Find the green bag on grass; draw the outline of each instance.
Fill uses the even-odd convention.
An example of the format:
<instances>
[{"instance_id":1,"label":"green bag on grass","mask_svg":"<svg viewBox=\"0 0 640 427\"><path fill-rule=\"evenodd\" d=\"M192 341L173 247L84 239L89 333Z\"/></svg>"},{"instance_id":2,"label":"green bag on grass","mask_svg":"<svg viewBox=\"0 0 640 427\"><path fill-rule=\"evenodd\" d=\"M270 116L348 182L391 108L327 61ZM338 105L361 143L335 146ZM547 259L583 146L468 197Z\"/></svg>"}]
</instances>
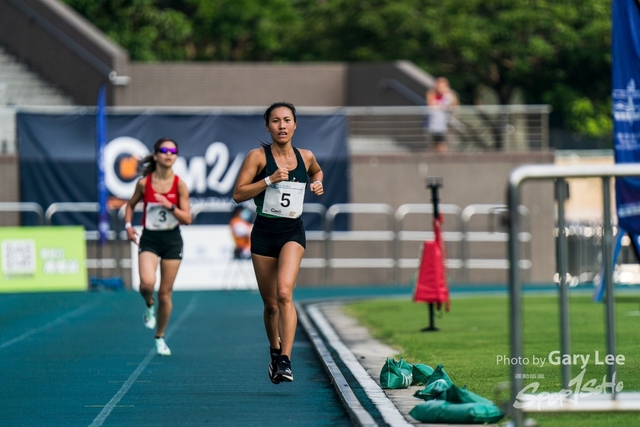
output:
<instances>
[{"instance_id":1,"label":"green bag on grass","mask_svg":"<svg viewBox=\"0 0 640 427\"><path fill-rule=\"evenodd\" d=\"M435 399L446 400L447 392L450 387L444 379L439 379L426 386L423 390L419 390L415 392L413 396L425 400L431 400Z\"/></svg>"},{"instance_id":2,"label":"green bag on grass","mask_svg":"<svg viewBox=\"0 0 640 427\"><path fill-rule=\"evenodd\" d=\"M481 403L487 405L493 405L492 401L479 395L472 392L466 389L466 386L461 388L454 384L447 390L445 400L451 403Z\"/></svg>"},{"instance_id":3,"label":"green bag on grass","mask_svg":"<svg viewBox=\"0 0 640 427\"><path fill-rule=\"evenodd\" d=\"M426 385L429 377L434 373L434 369L427 365L421 364L413 364L412 367L413 380L412 385Z\"/></svg>"},{"instance_id":4,"label":"green bag on grass","mask_svg":"<svg viewBox=\"0 0 640 427\"><path fill-rule=\"evenodd\" d=\"M426 380L426 387L425 388L414 393L414 397L426 400L440 399L445 400L447 391L452 385L452 381L444 370L443 364L438 364L436 368Z\"/></svg>"},{"instance_id":5,"label":"green bag on grass","mask_svg":"<svg viewBox=\"0 0 640 427\"><path fill-rule=\"evenodd\" d=\"M417 405L410 411L410 415L418 421L426 423L478 424L491 423L497 422L504 417L504 413L494 404L489 405L481 403L464 403L458 404L452 403L442 400L430 400Z\"/></svg>"},{"instance_id":6,"label":"green bag on grass","mask_svg":"<svg viewBox=\"0 0 640 427\"><path fill-rule=\"evenodd\" d=\"M431 383L441 379L445 381L449 387L453 384L452 381L448 375L444 370L444 366L442 364L438 364L436 368L432 374L431 374L427 380L426 384L428 385Z\"/></svg>"},{"instance_id":7,"label":"green bag on grass","mask_svg":"<svg viewBox=\"0 0 640 427\"><path fill-rule=\"evenodd\" d=\"M411 385L413 380L412 365L405 362L402 358L398 361L396 361L392 358L388 358L382 368L380 375L380 382L383 389L394 389L407 388Z\"/></svg>"}]
</instances>

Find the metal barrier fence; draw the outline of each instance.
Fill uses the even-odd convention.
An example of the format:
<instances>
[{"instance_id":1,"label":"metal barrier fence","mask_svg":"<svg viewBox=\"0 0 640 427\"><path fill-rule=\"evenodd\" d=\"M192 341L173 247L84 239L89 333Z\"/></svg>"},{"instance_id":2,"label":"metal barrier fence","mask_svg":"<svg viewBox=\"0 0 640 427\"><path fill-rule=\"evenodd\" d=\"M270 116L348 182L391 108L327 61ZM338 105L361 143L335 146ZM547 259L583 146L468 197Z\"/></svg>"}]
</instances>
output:
<instances>
[{"instance_id":1,"label":"metal barrier fence","mask_svg":"<svg viewBox=\"0 0 640 427\"><path fill-rule=\"evenodd\" d=\"M335 204L327 210L326 219L326 225L327 237L325 241L325 258L327 262L325 269L325 283L330 283L333 269L340 268L380 268L393 269L396 262L395 249L392 244L395 238L394 212L390 205L384 204L360 203ZM385 242L390 247L391 257L383 258L333 258L335 242L339 241L354 242L374 241ZM386 216L387 230L368 230L334 231L335 218L338 214L354 214L381 215Z\"/></svg>"},{"instance_id":2,"label":"metal barrier fence","mask_svg":"<svg viewBox=\"0 0 640 427\"><path fill-rule=\"evenodd\" d=\"M419 265L418 246L412 248L416 255L409 258L402 255L403 244L414 242L418 243L434 239L433 231L424 229L414 230L406 229L407 217L411 215L431 216L433 212L432 204L403 204L395 210L387 204L353 203L332 205L328 210L323 204L307 203L304 207L304 215L314 215L320 218L320 230L307 230L307 240L321 244L321 257L303 259L301 268L321 269L323 282L330 283L335 269L371 268L385 269L391 272L394 283L400 283L402 269L417 269ZM495 215L506 210L506 205L470 205L463 210L456 205L443 204L438 207L443 215L450 217L453 221L446 221L446 228L443 232L443 240L448 245L454 245L454 250L449 249L446 264L449 270L461 271L464 282L469 280L469 271L476 269L506 270L510 267L507 258L484 258L470 257L471 251L468 244L479 242L492 243L503 243L507 241L508 233L491 229L479 231L470 229L471 218L480 214ZM112 247L107 250L97 246L97 258L88 258L87 263L88 268L117 269L117 274L122 276L122 269L131 268L131 257L124 257L125 250L122 244L128 239L123 229L125 206L117 210L110 210L112 230L108 234L107 238ZM32 212L39 215L41 224L52 225L56 215L68 213L99 213L98 203L55 203L49 206L44 213L36 203L16 204L0 204L0 212L10 211ZM335 255L340 245L355 242L378 242L375 252L387 251L388 257L339 257ZM335 230L336 217L345 214L354 216L358 219L375 216L382 216L385 226L374 229L363 229L361 221L349 231ZM528 211L522 205L519 210L524 219L525 229L519 237L526 255L518 264L523 271L532 268L529 258L531 237L528 220ZM202 213L231 213L236 204L230 203L196 204L191 208L193 221ZM97 242L99 238L98 230L86 230L85 237L88 242ZM135 212L142 212L142 204L137 204Z\"/></svg>"},{"instance_id":3,"label":"metal barrier fence","mask_svg":"<svg viewBox=\"0 0 640 427\"><path fill-rule=\"evenodd\" d=\"M601 253L603 230L602 224L591 220L589 223L568 223L565 227L565 234L567 241L567 281L570 286L576 286L583 283L591 282L598 278L602 262ZM554 229L554 234L556 241L559 239L559 230L556 226ZM554 277L555 282L559 282L559 274Z\"/></svg>"},{"instance_id":4,"label":"metal barrier fence","mask_svg":"<svg viewBox=\"0 0 640 427\"><path fill-rule=\"evenodd\" d=\"M600 278L602 261L602 245L604 234L604 225L600 222L593 220L586 222L570 222L565 225L565 233L567 241L567 282L571 287L586 283L598 282ZM623 264L637 264L638 260L631 245L631 241L628 236L623 236L621 248L613 273L615 283L628 284L638 283L638 275L623 271ZM557 241L560 236L557 226L553 231ZM617 237L620 230L613 226L613 236ZM560 281L557 274L554 281Z\"/></svg>"},{"instance_id":5,"label":"metal barrier fence","mask_svg":"<svg viewBox=\"0 0 640 427\"><path fill-rule=\"evenodd\" d=\"M506 204L474 204L466 207L461 214L461 221L463 225L464 240L462 258L464 265L463 283L469 282L469 271L475 269L500 269L507 270L509 266L509 259L483 258L470 258L470 243L504 244L508 242L509 235L508 231L497 231L494 217L500 217L500 223L498 227L503 228L501 215L509 212ZM529 272L532 266L530 244L532 237L530 230L530 212L525 206L519 205L518 211L523 221L523 231L519 233L518 240L523 244L524 258L517 263L522 271ZM472 217L479 215L489 215L488 230L477 231L470 228Z\"/></svg>"},{"instance_id":6,"label":"metal barrier fence","mask_svg":"<svg viewBox=\"0 0 640 427\"><path fill-rule=\"evenodd\" d=\"M39 204L31 202L0 202L0 212L13 212L32 213L38 215L38 224L43 226L44 222L44 212L42 208Z\"/></svg>"},{"instance_id":7,"label":"metal barrier fence","mask_svg":"<svg viewBox=\"0 0 640 427\"><path fill-rule=\"evenodd\" d=\"M418 257L408 258L401 258L401 246L403 242L423 242L427 240L434 240L435 236L433 231L414 230L404 230L404 223L407 216L412 214L425 215L433 215L433 204L403 204L395 211L396 233L396 251L398 258L395 267L394 276L396 283L399 281L400 269L405 268L418 269L420 261ZM445 218L445 224L450 224L446 217L451 217L456 221L455 225L456 231L442 231L442 237L446 245L453 243L464 242L464 226L462 222L462 211L459 206L452 204L438 204L439 211ZM452 251L447 248L447 254L446 265L447 269L464 269L465 266L462 245L460 245L457 258L451 257Z\"/></svg>"},{"instance_id":8,"label":"metal barrier fence","mask_svg":"<svg viewBox=\"0 0 640 427\"><path fill-rule=\"evenodd\" d=\"M613 283L613 227L611 215L611 178L633 176L640 176L640 169L634 164L617 164L613 165L593 165L588 168L580 166L550 165L529 165L516 168L510 174L508 182L509 232L509 260L510 338L511 358L517 360L523 356L522 301L522 283L520 275L520 269L516 267L520 258L520 243L518 238L520 227L518 208L520 204L520 187L527 180L541 180L554 181L557 204L558 231L556 259L559 283L560 315L560 343L562 355L570 355L570 327L568 305L568 274L567 229L565 225L565 202L568 196L567 178L602 178L603 199L602 264L603 272L602 283L605 295L605 313L607 354L616 355L615 310L614 312L615 294ZM514 427L522 427L524 423L523 409L515 405L519 394L523 392L523 364L515 363L511 365L512 414ZM612 392L603 394L599 400L588 400L585 404L592 408L597 402L599 410L640 410L637 397L632 402L627 398L625 406L614 386ZM561 367L563 390L570 389L569 384L571 380L571 364L565 364ZM607 381L614 381L617 371L615 364L608 364L607 369ZM585 410L587 406L581 407L577 402L570 409L562 405L563 410ZM533 410L541 411L540 406L536 406Z\"/></svg>"}]
</instances>

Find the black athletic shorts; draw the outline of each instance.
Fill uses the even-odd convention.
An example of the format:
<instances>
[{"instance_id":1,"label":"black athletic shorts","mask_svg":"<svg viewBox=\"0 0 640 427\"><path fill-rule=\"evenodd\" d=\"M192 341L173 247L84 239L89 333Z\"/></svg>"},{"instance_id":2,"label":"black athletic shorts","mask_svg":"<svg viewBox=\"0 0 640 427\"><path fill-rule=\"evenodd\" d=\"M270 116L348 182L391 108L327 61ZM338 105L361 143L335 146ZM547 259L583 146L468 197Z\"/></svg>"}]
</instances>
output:
<instances>
[{"instance_id":1,"label":"black athletic shorts","mask_svg":"<svg viewBox=\"0 0 640 427\"><path fill-rule=\"evenodd\" d=\"M446 142L446 134L442 133L433 133L432 135L432 139L434 143L442 143Z\"/></svg>"},{"instance_id":2,"label":"black athletic shorts","mask_svg":"<svg viewBox=\"0 0 640 427\"><path fill-rule=\"evenodd\" d=\"M286 243L291 241L299 243L304 248L306 248L306 236L303 222L300 217L296 219L282 218L269 218L258 215L251 232L251 252L257 255L278 258L282 248Z\"/></svg>"},{"instance_id":3,"label":"black athletic shorts","mask_svg":"<svg viewBox=\"0 0 640 427\"><path fill-rule=\"evenodd\" d=\"M153 230L143 229L139 245L139 254L146 251L154 253L163 259L174 259L181 260L182 258L183 241L181 235L179 227L177 227L171 230Z\"/></svg>"}]
</instances>

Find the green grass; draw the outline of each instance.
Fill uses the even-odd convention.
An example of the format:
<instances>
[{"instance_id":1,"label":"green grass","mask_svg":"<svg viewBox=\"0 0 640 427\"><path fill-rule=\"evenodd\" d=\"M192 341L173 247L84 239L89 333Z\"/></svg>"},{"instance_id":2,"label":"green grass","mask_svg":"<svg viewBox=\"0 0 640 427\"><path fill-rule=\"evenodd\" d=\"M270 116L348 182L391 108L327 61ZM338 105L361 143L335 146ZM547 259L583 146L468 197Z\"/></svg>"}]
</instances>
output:
<instances>
[{"instance_id":1,"label":"green grass","mask_svg":"<svg viewBox=\"0 0 640 427\"><path fill-rule=\"evenodd\" d=\"M500 385L510 382L510 366L499 359L509 357L509 343L508 298L504 296L477 296L453 298L450 311L435 321L439 332L420 332L428 323L428 306L406 300L391 299L359 301L346 307L347 312L369 328L373 336L398 350L398 355L410 363L423 363L434 367L440 363L455 383L499 403L509 398L509 390L504 390L500 396L497 391ZM536 382L540 385L539 391L557 392L561 390L561 366L549 365L549 352L560 350L559 311L559 300L557 296L532 296L525 296L523 304L524 346L523 357L529 358L529 364L525 366L525 385ZM599 358L602 362L606 354L605 319L605 305L592 302L590 295L572 293L570 297L571 339L571 354L590 355L583 381L594 379L599 385L607 371L607 365L595 365L595 352L599 351ZM616 297L616 341L618 354L626 356L624 363L617 366L617 381L623 381L625 391L640 391L640 316L637 315L640 303L640 295L623 294ZM640 425L640 414L632 412L618 413L594 413L530 414L541 426L562 427L572 426L591 427L618 425L625 426ZM533 366L533 356L546 360L544 366ZM572 378L581 373L581 363L572 367Z\"/></svg>"}]
</instances>

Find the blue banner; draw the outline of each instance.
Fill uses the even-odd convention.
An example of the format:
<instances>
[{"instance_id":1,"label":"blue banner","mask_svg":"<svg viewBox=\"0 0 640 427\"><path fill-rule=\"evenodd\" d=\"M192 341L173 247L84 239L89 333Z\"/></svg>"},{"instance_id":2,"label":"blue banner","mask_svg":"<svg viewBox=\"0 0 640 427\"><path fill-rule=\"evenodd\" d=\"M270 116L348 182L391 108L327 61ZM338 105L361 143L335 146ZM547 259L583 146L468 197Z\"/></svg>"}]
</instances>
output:
<instances>
[{"instance_id":1,"label":"blue banner","mask_svg":"<svg viewBox=\"0 0 640 427\"><path fill-rule=\"evenodd\" d=\"M614 127L614 154L616 163L640 163L640 9L636 0L613 0L612 5L612 92ZM619 226L628 233L634 235L640 234L640 178L618 178L616 182L616 201Z\"/></svg>"},{"instance_id":2,"label":"blue banner","mask_svg":"<svg viewBox=\"0 0 640 427\"><path fill-rule=\"evenodd\" d=\"M97 108L96 129L97 148L98 190L98 201L100 208L98 218L99 244L103 245L106 243L109 230L109 216L107 204L108 193L105 182L104 152L107 140L106 115L106 86L103 82L99 89Z\"/></svg>"},{"instance_id":3,"label":"blue banner","mask_svg":"<svg viewBox=\"0 0 640 427\"><path fill-rule=\"evenodd\" d=\"M640 10L637 0L613 0L612 5L612 94L614 129L614 155L616 163L638 163L640 159L640 91L637 87L640 82ZM628 233L634 245L637 245L637 236L640 232L640 178L617 178L615 182L617 211L619 230L613 255L612 268L614 268L620 251L623 236ZM602 266L599 279L595 284L593 299L600 302L604 295L604 266Z\"/></svg>"},{"instance_id":4,"label":"blue banner","mask_svg":"<svg viewBox=\"0 0 640 427\"><path fill-rule=\"evenodd\" d=\"M186 184L190 192L191 205L203 204L232 203L233 187L242 162L249 151L260 147L260 142L271 142L261 114L237 114L217 113L183 114L155 113L150 111L143 113L119 114L106 114L104 135L107 142L103 150L104 180L110 209L117 209L132 196L138 175L138 160L151 152L153 145L158 138L167 136L177 140L180 154L174 166L174 171ZM99 202L97 178L96 130L97 114L80 109L73 114L46 114L18 112L17 117L22 201L39 203L45 209L54 202ZM350 186L346 115L340 114L298 114L298 124L293 140L294 147L309 149L314 153L324 172L325 195L318 197L309 191L305 197L305 203L319 203L328 206L339 203L348 203ZM99 217L95 214L59 213L52 217L52 224L82 224L89 230L97 230ZM319 214L305 213L302 217L309 229L320 229L324 225ZM228 220L228 215L217 218L212 214L198 216L199 223L221 223ZM24 225L35 225L35 219L24 215ZM347 222L340 221L335 228L345 229Z\"/></svg>"}]
</instances>

